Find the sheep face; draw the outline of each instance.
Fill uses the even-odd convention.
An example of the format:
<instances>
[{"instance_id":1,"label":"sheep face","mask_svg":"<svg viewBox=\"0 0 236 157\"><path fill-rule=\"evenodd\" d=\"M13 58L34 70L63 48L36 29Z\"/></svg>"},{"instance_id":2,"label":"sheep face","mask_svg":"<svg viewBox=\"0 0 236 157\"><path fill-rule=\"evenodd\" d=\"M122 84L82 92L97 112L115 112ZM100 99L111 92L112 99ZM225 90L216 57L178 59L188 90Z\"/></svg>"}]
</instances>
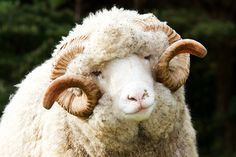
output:
<instances>
[{"instance_id":1,"label":"sheep face","mask_svg":"<svg viewBox=\"0 0 236 157\"><path fill-rule=\"evenodd\" d=\"M99 101L102 95L109 94L112 100L112 106L115 111L119 111L115 115L138 121L144 120L148 118L157 104L156 101L157 96L168 91L171 96L175 95L184 84L188 77L189 71L189 53L199 57L203 57L207 54L205 47L196 41L188 39L181 39L180 35L178 34L164 22L161 22L152 15L134 15L126 20L120 20L119 16L130 16L129 12L123 14L121 9L114 18L110 18L110 14L113 15L112 11L107 13L109 20L100 25L102 27L86 27L91 23L84 22L82 26L77 26L69 35L56 49L54 53L54 58L51 75L50 77L52 81L45 92L43 103L44 107L48 109L52 106L55 101L70 113L78 117L87 118L94 112L95 106L101 106ZM160 92L155 92L154 86L158 81L165 90ZM98 75L97 69L101 71L102 75L98 77L96 82L92 74ZM106 16L102 14L97 17L99 21ZM144 59L149 55L152 56L149 61ZM167 99L165 104L169 104ZM96 18L90 21L95 21ZM75 89L68 89L73 87ZM94 74L93 70L96 70Z\"/></svg>"},{"instance_id":2,"label":"sheep face","mask_svg":"<svg viewBox=\"0 0 236 157\"><path fill-rule=\"evenodd\" d=\"M106 64L106 65L102 70L98 78L99 85L101 90L106 93L109 93L113 101L113 108L119 111L118 114L124 116L128 119L130 119L139 121L147 119L150 115L155 105L154 100L154 87L153 89L154 81L151 72L151 66L148 58L145 59L136 55L131 55L124 58L114 60Z\"/></svg>"}]
</instances>

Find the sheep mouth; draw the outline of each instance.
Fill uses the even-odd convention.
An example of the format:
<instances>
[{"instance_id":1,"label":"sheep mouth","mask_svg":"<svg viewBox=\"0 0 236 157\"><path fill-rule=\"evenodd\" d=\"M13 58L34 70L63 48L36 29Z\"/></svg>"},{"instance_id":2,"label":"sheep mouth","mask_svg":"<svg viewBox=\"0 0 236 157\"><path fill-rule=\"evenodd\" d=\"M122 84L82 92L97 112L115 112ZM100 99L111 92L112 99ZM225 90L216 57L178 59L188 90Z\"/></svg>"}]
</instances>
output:
<instances>
[{"instance_id":1,"label":"sheep mouth","mask_svg":"<svg viewBox=\"0 0 236 157\"><path fill-rule=\"evenodd\" d=\"M152 107L147 107L143 108L145 107L139 107L141 108L137 109L137 111L130 113L126 113L127 115L140 114L148 112L148 110Z\"/></svg>"},{"instance_id":2,"label":"sheep mouth","mask_svg":"<svg viewBox=\"0 0 236 157\"><path fill-rule=\"evenodd\" d=\"M151 112L149 111L153 109L153 105L152 105L145 107L144 107L140 105L138 108L137 108L132 112L126 112L126 115L142 114L147 112Z\"/></svg>"},{"instance_id":3,"label":"sheep mouth","mask_svg":"<svg viewBox=\"0 0 236 157\"><path fill-rule=\"evenodd\" d=\"M150 116L152 112L154 107L152 106L154 105L144 108L140 108L136 111L131 113L126 113L125 116L127 119L136 121L140 121L147 120Z\"/></svg>"}]
</instances>

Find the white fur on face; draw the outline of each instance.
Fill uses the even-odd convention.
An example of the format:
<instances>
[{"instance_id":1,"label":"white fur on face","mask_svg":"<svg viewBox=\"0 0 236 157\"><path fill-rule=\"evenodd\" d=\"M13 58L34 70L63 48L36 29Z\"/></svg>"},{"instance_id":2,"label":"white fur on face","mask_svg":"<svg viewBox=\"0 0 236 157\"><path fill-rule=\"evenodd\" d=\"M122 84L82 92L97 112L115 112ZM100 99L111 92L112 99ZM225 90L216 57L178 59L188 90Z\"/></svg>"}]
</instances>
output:
<instances>
[{"instance_id":1,"label":"white fur on face","mask_svg":"<svg viewBox=\"0 0 236 157\"><path fill-rule=\"evenodd\" d=\"M102 76L99 77L99 82L101 89L110 94L112 98L114 106L113 107L117 110L119 110L121 114L123 114L125 118L139 121L147 119L151 114L154 107L154 97L153 80L150 68L150 64L149 61L139 57L136 55L131 55L121 59L116 59L110 62L103 68L102 72Z\"/></svg>"}]
</instances>

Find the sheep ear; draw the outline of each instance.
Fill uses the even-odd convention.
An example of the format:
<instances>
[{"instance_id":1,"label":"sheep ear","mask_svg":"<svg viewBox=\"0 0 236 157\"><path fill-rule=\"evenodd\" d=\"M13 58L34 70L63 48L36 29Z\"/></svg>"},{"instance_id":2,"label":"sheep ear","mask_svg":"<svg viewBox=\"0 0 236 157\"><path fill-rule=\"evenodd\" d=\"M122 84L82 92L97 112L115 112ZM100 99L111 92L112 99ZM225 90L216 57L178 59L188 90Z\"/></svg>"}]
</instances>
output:
<instances>
[{"instance_id":1,"label":"sheep ear","mask_svg":"<svg viewBox=\"0 0 236 157\"><path fill-rule=\"evenodd\" d=\"M201 58L206 57L204 56L208 53L205 47L197 41L189 39L183 39L185 40L180 40L176 42L169 46L161 56L159 60L155 63L153 68L156 78L156 80L162 83L167 87L173 91L175 91L183 85L186 81L188 77L189 73L189 65L190 67L189 58L189 54L191 54ZM173 58L173 61L175 58L175 63L171 64L170 63L170 62Z\"/></svg>"}]
</instances>

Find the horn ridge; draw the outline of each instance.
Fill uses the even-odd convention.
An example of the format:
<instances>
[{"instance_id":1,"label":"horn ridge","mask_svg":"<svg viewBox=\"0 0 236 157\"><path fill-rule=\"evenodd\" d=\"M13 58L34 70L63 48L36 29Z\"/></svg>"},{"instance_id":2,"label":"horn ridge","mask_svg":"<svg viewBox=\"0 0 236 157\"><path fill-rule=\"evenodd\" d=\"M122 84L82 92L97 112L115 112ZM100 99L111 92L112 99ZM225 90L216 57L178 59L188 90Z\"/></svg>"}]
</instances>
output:
<instances>
[{"instance_id":1,"label":"horn ridge","mask_svg":"<svg viewBox=\"0 0 236 157\"><path fill-rule=\"evenodd\" d=\"M189 54L190 54L203 58L207 53L207 51L205 47L197 41L189 39L181 39L181 36L174 30L165 23L163 22L155 22L149 23L142 22L138 22L144 30L145 31L162 31L166 34L168 38L169 46L165 51L160 57L159 60L154 63L153 70L157 81L161 82L162 83L172 91L175 91L183 85L186 81L188 77L189 73L190 62L189 59ZM169 62L172 60L173 58L173 62Z\"/></svg>"},{"instance_id":2,"label":"horn ridge","mask_svg":"<svg viewBox=\"0 0 236 157\"><path fill-rule=\"evenodd\" d=\"M92 78L81 75L66 75L67 68L71 60L73 60L76 56L84 51L84 47L81 43L89 37L88 33L77 38L73 38L72 40L68 42L63 44L59 51L56 55L52 64L52 69L50 77L52 81L49 85L45 92L43 100L43 106L47 109L51 108L55 101L62 107L71 114L81 118L88 117L92 113L95 106L96 106L101 95L100 91L94 80ZM78 88L81 90L81 95L78 96L75 92L74 94L72 89L71 91L70 88ZM75 102L79 100L81 102ZM75 89L73 90L79 90Z\"/></svg>"},{"instance_id":3,"label":"horn ridge","mask_svg":"<svg viewBox=\"0 0 236 157\"><path fill-rule=\"evenodd\" d=\"M52 81L52 82L47 89L44 95L43 104L43 105L46 109L50 109L56 100L66 111L78 117L82 117L87 116L91 114L99 99L101 95L99 88L95 83L92 78L83 76L84 75L64 75L60 77ZM71 92L67 91L65 91L69 88L80 88L82 91L81 101L85 103L75 106L77 107L72 106L76 96Z\"/></svg>"}]
</instances>

